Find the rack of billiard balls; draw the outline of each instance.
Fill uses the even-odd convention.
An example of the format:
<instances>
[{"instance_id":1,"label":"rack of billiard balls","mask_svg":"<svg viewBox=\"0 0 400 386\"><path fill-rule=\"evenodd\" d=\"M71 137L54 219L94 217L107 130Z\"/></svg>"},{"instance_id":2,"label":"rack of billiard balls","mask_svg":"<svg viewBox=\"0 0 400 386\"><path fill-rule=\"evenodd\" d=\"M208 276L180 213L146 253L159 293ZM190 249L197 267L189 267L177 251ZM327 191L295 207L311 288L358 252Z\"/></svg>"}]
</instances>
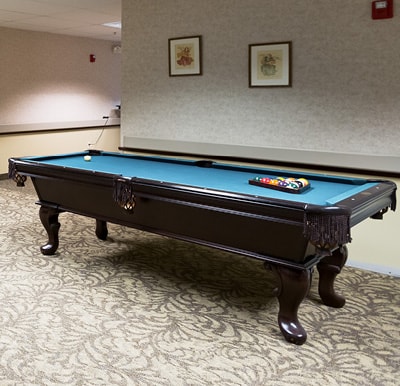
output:
<instances>
[{"instance_id":1,"label":"rack of billiard balls","mask_svg":"<svg viewBox=\"0 0 400 386\"><path fill-rule=\"evenodd\" d=\"M267 188L283 191L291 193L301 193L310 188L310 184L308 180L304 178L284 177L269 178L267 177L255 177L249 180L249 184Z\"/></svg>"}]
</instances>

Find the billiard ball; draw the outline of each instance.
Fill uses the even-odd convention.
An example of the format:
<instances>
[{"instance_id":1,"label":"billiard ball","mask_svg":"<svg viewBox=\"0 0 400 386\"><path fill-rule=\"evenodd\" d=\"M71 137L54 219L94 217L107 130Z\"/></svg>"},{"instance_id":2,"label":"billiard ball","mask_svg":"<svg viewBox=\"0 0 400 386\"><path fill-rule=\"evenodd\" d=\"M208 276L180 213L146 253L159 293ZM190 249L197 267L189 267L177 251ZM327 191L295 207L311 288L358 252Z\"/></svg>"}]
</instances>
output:
<instances>
[{"instance_id":1,"label":"billiard ball","mask_svg":"<svg viewBox=\"0 0 400 386\"><path fill-rule=\"evenodd\" d=\"M295 181L299 183L300 183L301 187L304 187L308 185L309 183L307 179L303 178L300 178Z\"/></svg>"},{"instance_id":2,"label":"billiard ball","mask_svg":"<svg viewBox=\"0 0 400 386\"><path fill-rule=\"evenodd\" d=\"M88 162L91 161L91 156L89 155L85 155L84 158L84 160Z\"/></svg>"},{"instance_id":3,"label":"billiard ball","mask_svg":"<svg viewBox=\"0 0 400 386\"><path fill-rule=\"evenodd\" d=\"M296 182L298 181L291 181L288 186L293 189L299 189L300 187L298 183Z\"/></svg>"}]
</instances>

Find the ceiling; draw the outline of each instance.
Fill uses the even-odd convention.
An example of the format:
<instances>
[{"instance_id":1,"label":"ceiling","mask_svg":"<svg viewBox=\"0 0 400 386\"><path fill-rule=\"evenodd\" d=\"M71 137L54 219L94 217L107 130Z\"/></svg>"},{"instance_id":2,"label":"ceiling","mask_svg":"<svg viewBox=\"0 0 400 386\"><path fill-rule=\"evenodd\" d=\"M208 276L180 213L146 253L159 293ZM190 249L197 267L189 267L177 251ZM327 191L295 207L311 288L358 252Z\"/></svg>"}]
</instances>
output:
<instances>
[{"instance_id":1,"label":"ceiling","mask_svg":"<svg viewBox=\"0 0 400 386\"><path fill-rule=\"evenodd\" d=\"M115 41L121 41L121 28L109 27L103 25L104 23L121 22L121 0L0 0L0 27L2 27L45 32Z\"/></svg>"}]
</instances>

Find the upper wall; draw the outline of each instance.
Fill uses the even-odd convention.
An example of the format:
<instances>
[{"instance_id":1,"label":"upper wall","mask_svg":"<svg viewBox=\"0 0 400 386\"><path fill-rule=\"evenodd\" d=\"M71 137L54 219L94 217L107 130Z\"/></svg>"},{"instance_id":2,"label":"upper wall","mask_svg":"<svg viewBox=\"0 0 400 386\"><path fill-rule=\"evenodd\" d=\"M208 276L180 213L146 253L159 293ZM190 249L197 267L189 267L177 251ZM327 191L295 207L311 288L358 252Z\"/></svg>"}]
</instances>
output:
<instances>
[{"instance_id":1,"label":"upper wall","mask_svg":"<svg viewBox=\"0 0 400 386\"><path fill-rule=\"evenodd\" d=\"M214 144L213 150L227 150L221 144L235 145L231 148L234 153L245 148L244 155L258 154L270 160L269 149L318 151L315 162L324 162L320 152L387 156L399 167L400 75L400 11L395 7L395 18L384 20L371 20L371 2L363 0L342 1L324 0L314 1L266 0L177 0L173 3L157 0L123 0L123 88L122 145L134 147L144 139L143 146L164 146L153 139L166 140L166 146L179 147L179 140L192 151L204 144ZM293 49L293 80L291 88L248 88L248 44L291 41ZM203 40L203 76L168 77L168 38L189 36L201 35Z\"/></svg>"},{"instance_id":2,"label":"upper wall","mask_svg":"<svg viewBox=\"0 0 400 386\"><path fill-rule=\"evenodd\" d=\"M5 28L0 28L0 50L2 54L0 64L0 133L59 128L98 126L104 124L103 116L117 116L118 112L114 110L116 105L121 103L121 55L114 54L112 48L113 43L108 41ZM91 63L89 59L91 54L96 55L96 61Z\"/></svg>"}]
</instances>

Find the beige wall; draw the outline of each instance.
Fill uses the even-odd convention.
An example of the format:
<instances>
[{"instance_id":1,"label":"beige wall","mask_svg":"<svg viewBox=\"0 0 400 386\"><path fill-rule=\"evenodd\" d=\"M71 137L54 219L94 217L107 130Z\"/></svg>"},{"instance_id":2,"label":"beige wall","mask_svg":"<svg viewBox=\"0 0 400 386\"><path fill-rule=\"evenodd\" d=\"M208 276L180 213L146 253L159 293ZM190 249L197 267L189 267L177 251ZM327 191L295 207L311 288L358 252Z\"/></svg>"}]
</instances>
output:
<instances>
[{"instance_id":1,"label":"beige wall","mask_svg":"<svg viewBox=\"0 0 400 386\"><path fill-rule=\"evenodd\" d=\"M120 136L120 127L106 127L103 132L103 128L93 129L82 129L78 131L54 131L43 133L40 132L27 134L0 135L0 175L8 172L8 159L12 157L59 154L70 152L82 151L89 148L88 144L93 144L98 141L95 145L90 146L90 148L113 151L118 151Z\"/></svg>"},{"instance_id":2,"label":"beige wall","mask_svg":"<svg viewBox=\"0 0 400 386\"><path fill-rule=\"evenodd\" d=\"M399 237L400 223L400 209L395 212L390 212L385 215L383 220L369 220L362 223L353 228L352 233L353 241L349 245L349 265L363 268L374 271L400 276L400 253L397 241ZM400 179L392 179L399 187L400 185Z\"/></svg>"}]
</instances>

